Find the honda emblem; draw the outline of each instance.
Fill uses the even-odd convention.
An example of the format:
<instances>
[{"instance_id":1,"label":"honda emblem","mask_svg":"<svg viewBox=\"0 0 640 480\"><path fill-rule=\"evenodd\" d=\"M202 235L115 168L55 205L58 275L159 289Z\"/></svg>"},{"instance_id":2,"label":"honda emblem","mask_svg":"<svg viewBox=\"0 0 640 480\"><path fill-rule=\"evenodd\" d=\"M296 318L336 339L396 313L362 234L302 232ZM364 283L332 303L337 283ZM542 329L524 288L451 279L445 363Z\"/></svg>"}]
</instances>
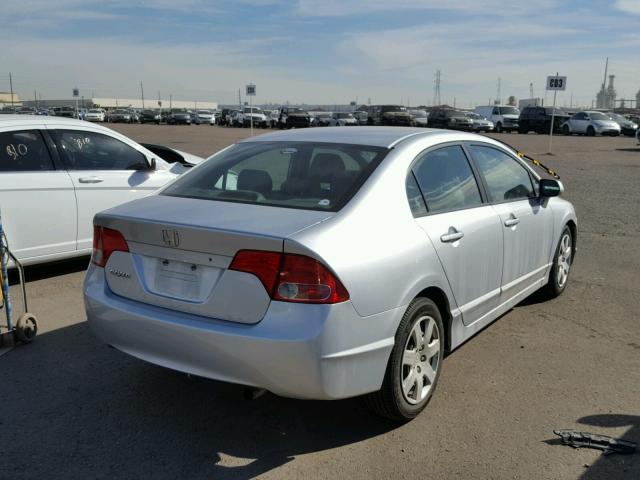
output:
<instances>
[{"instance_id":1,"label":"honda emblem","mask_svg":"<svg viewBox=\"0 0 640 480\"><path fill-rule=\"evenodd\" d=\"M162 235L164 244L171 247L177 247L179 244L179 235L177 230L162 229Z\"/></svg>"}]
</instances>

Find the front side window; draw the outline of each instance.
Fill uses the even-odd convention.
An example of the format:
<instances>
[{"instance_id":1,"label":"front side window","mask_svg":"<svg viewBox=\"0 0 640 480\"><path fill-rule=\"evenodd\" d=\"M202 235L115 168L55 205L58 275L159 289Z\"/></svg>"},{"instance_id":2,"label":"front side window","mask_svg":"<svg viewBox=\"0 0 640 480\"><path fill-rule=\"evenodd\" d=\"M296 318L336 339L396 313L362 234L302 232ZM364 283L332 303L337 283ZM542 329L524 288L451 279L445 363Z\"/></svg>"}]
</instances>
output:
<instances>
[{"instance_id":1,"label":"front side window","mask_svg":"<svg viewBox=\"0 0 640 480\"><path fill-rule=\"evenodd\" d=\"M511 201L535 197L535 192L532 185L529 173L518 161L502 151L492 147L476 145L469 146L469 148L478 167L486 182L490 199L493 202Z\"/></svg>"},{"instance_id":2,"label":"front side window","mask_svg":"<svg viewBox=\"0 0 640 480\"><path fill-rule=\"evenodd\" d=\"M481 204L482 200L478 186L466 156L461 146L456 145L441 148L428 152L414 165L413 170L421 190L424 195L428 209L432 213L473 207Z\"/></svg>"},{"instance_id":3,"label":"front side window","mask_svg":"<svg viewBox=\"0 0 640 480\"><path fill-rule=\"evenodd\" d=\"M0 132L0 171L5 172L33 172L53 170L54 168L48 149L40 132L36 130L22 131Z\"/></svg>"},{"instance_id":4,"label":"front side window","mask_svg":"<svg viewBox=\"0 0 640 480\"><path fill-rule=\"evenodd\" d=\"M145 156L140 152L121 141L113 137L93 132L76 130L58 130L58 142L61 147L63 160L68 170L147 170L149 166Z\"/></svg>"},{"instance_id":5,"label":"front side window","mask_svg":"<svg viewBox=\"0 0 640 480\"><path fill-rule=\"evenodd\" d=\"M182 197L329 211L337 211L351 198L389 151L379 147L326 143L296 142L248 142L236 145L211 158L199 168L185 174L164 190L161 194Z\"/></svg>"}]
</instances>

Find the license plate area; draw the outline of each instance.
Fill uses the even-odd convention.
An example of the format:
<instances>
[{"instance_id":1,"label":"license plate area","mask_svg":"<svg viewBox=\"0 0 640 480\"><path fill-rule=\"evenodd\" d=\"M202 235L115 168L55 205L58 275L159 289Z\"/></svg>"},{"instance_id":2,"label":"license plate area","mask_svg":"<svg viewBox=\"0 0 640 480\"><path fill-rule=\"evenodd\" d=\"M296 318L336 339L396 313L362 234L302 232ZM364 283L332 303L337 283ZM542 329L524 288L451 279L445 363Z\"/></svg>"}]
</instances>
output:
<instances>
[{"instance_id":1,"label":"license plate area","mask_svg":"<svg viewBox=\"0 0 640 480\"><path fill-rule=\"evenodd\" d=\"M143 256L141 260L143 273L147 290L153 294L181 301L202 303L211 295L224 269L196 263L178 261L173 259L157 258Z\"/></svg>"}]
</instances>

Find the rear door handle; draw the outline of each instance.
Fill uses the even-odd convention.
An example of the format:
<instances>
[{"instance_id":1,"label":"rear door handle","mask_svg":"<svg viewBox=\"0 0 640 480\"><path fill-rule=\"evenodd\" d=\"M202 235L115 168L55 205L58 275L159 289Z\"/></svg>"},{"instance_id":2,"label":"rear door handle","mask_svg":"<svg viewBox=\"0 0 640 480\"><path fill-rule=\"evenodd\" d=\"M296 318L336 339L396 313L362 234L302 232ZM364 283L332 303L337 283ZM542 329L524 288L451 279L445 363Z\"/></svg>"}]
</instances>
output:
<instances>
[{"instance_id":1,"label":"rear door handle","mask_svg":"<svg viewBox=\"0 0 640 480\"><path fill-rule=\"evenodd\" d=\"M457 241L464 237L464 233L460 231L459 231L454 227L450 227L447 234L443 234L440 238L442 243L448 243Z\"/></svg>"},{"instance_id":2,"label":"rear door handle","mask_svg":"<svg viewBox=\"0 0 640 480\"><path fill-rule=\"evenodd\" d=\"M520 220L513 214L511 214L510 218L504 221L504 225L507 227L511 227L516 225L519 224Z\"/></svg>"},{"instance_id":3,"label":"rear door handle","mask_svg":"<svg viewBox=\"0 0 640 480\"><path fill-rule=\"evenodd\" d=\"M103 182L103 179L95 176L91 176L93 177L81 177L78 179L79 183L94 184Z\"/></svg>"}]
</instances>

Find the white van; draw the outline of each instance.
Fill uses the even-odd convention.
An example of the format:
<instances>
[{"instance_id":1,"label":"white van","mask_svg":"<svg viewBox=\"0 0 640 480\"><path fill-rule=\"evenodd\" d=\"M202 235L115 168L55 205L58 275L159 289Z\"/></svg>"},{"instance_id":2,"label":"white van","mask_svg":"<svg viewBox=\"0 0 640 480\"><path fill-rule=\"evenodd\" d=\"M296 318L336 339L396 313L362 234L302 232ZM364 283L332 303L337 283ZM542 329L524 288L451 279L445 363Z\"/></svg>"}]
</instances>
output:
<instances>
[{"instance_id":1,"label":"white van","mask_svg":"<svg viewBox=\"0 0 640 480\"><path fill-rule=\"evenodd\" d=\"M494 123L494 131L499 133L503 131L517 131L519 126L518 123L520 112L518 108L514 106L504 105L491 105L487 106L479 106L475 108L475 112L483 116Z\"/></svg>"}]
</instances>

